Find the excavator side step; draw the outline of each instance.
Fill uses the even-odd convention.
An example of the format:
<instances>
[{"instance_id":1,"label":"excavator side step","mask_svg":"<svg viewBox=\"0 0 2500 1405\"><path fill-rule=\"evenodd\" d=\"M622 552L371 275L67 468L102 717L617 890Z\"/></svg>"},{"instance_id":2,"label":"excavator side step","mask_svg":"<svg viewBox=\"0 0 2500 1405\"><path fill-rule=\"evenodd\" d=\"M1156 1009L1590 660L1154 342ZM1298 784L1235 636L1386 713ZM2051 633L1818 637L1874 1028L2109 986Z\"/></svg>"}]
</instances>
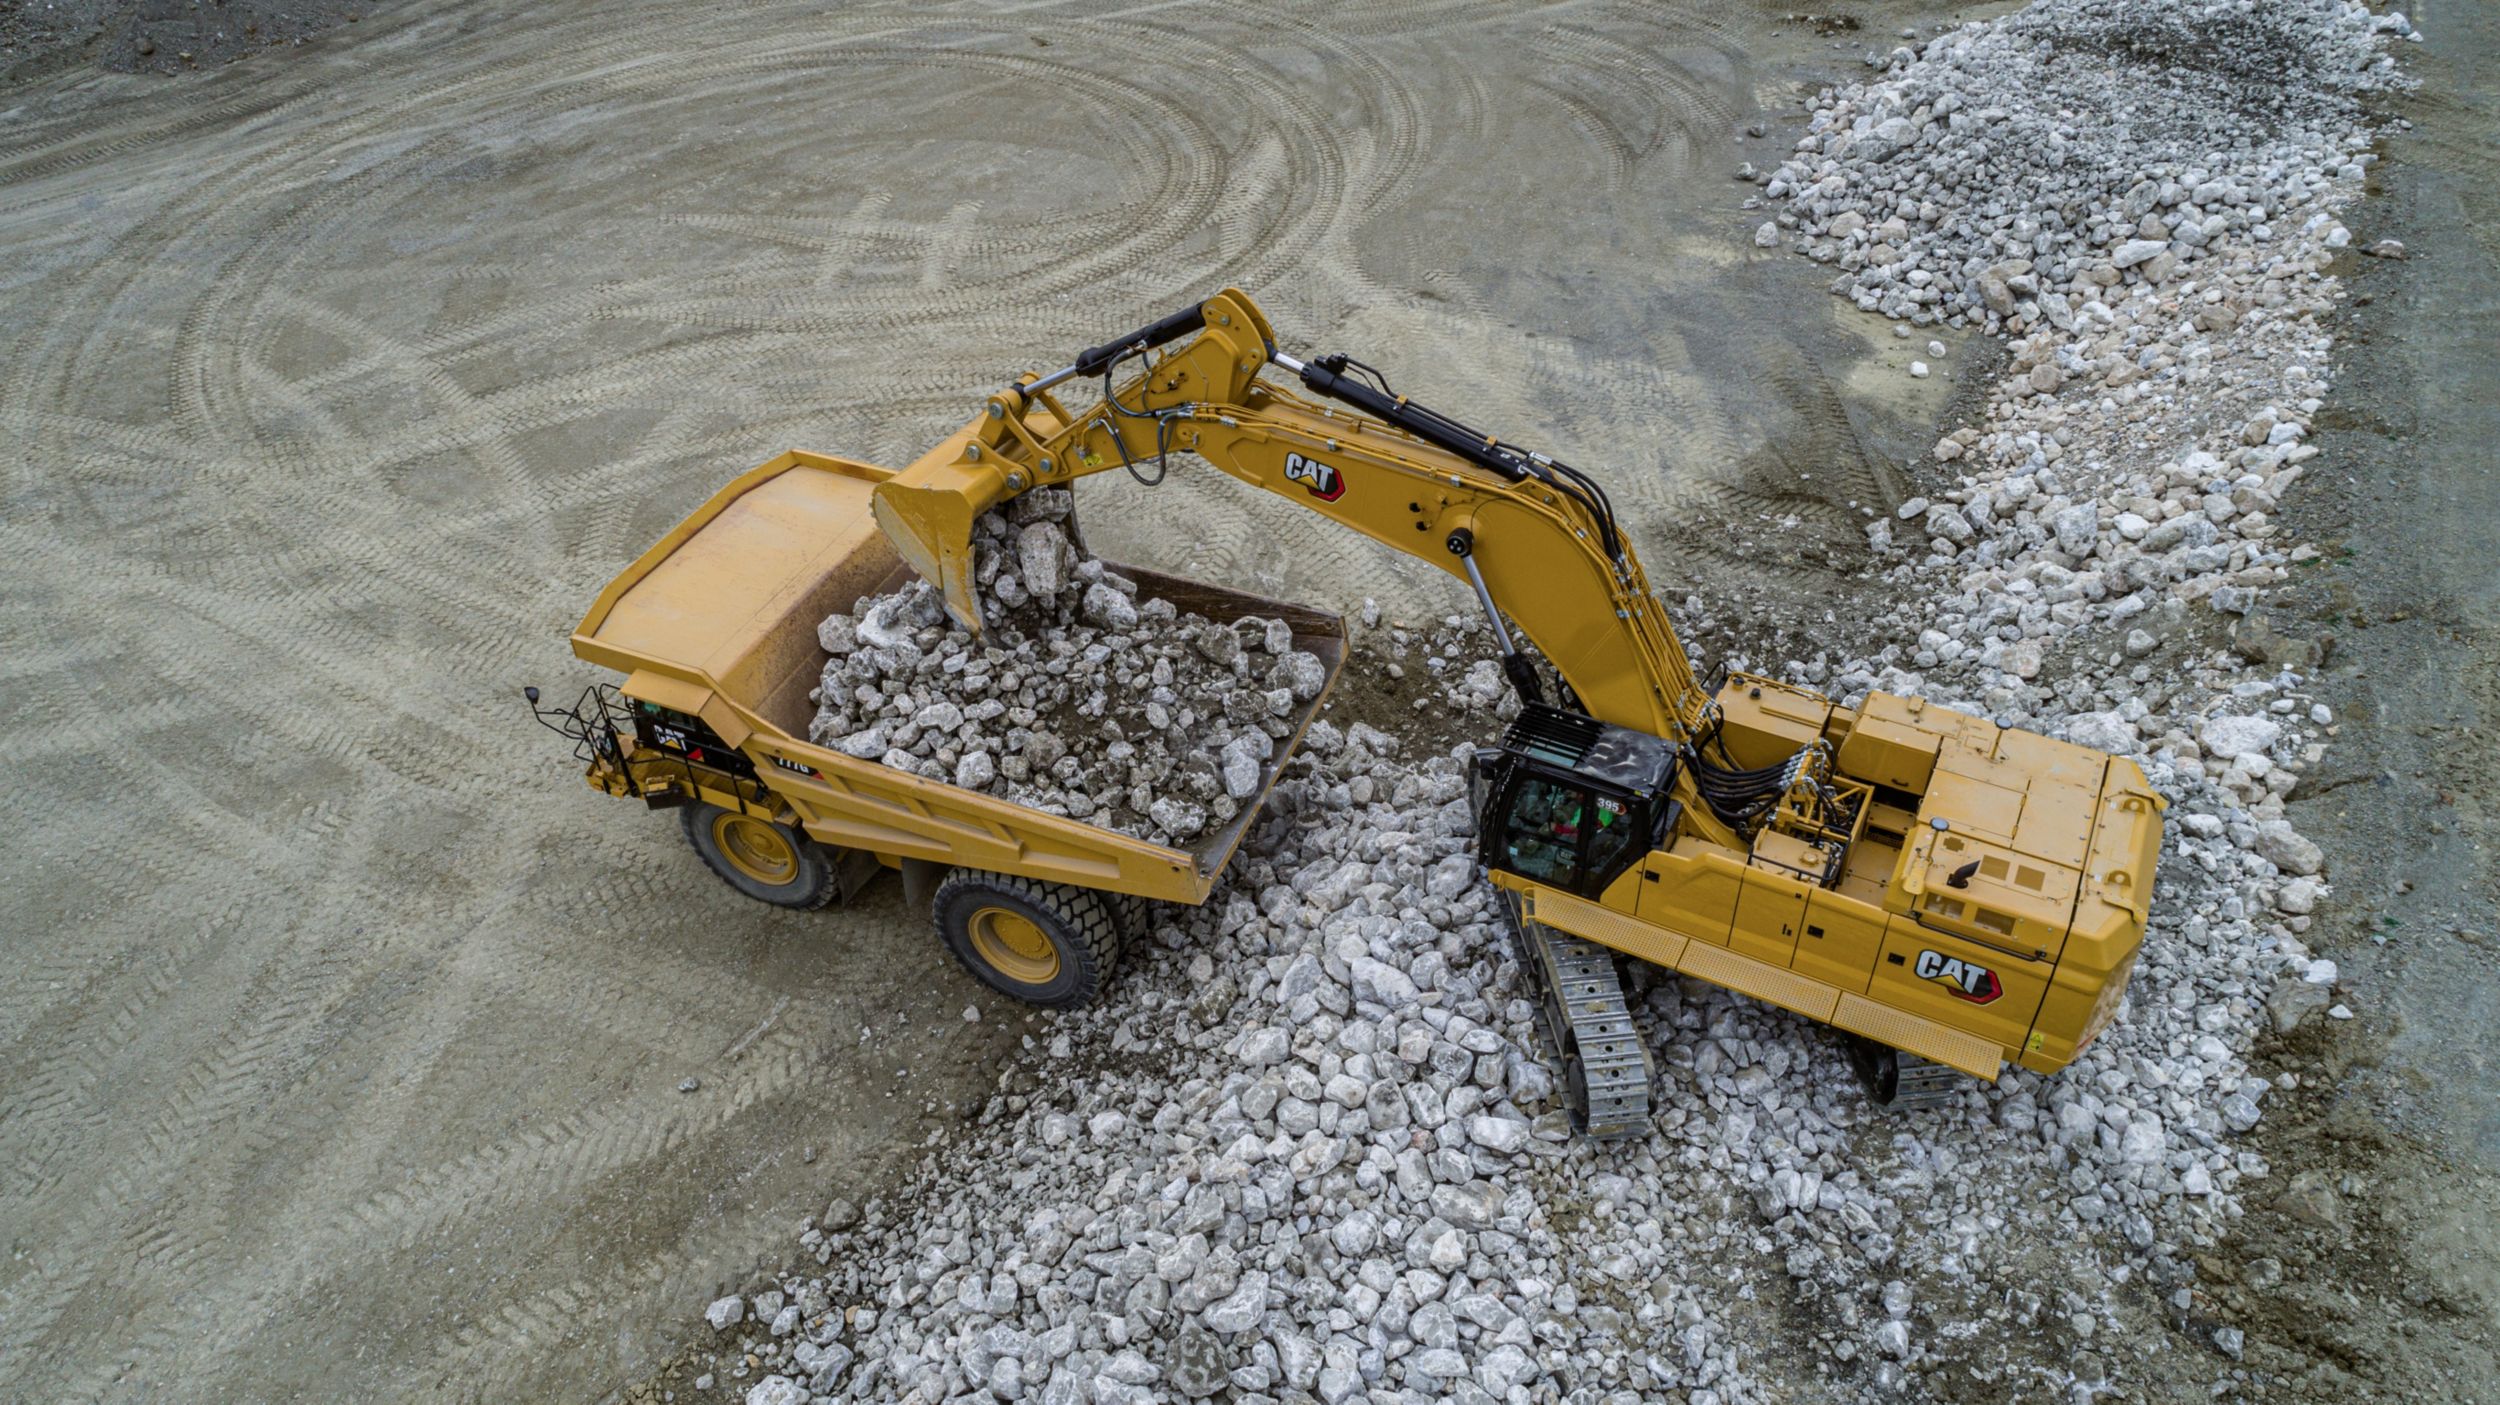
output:
<instances>
[{"instance_id":1,"label":"excavator side step","mask_svg":"<svg viewBox=\"0 0 2500 1405\"><path fill-rule=\"evenodd\" d=\"M1504 890L1499 905L1522 968L1540 986L1539 1002L1549 1038L1554 1046L1576 1130L1597 1140L1639 1135L1650 1127L1651 1060L1627 1005L1614 952L1608 948L1521 918L1517 896Z\"/></svg>"}]
</instances>

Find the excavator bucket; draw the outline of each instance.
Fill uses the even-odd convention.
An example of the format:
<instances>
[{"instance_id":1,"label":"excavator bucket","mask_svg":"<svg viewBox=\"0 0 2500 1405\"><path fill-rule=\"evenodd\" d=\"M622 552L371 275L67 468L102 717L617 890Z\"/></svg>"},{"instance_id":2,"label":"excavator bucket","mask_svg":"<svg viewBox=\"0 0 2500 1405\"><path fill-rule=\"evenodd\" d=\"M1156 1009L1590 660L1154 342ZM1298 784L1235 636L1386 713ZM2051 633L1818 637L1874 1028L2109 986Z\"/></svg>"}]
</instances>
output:
<instances>
[{"instance_id":1,"label":"excavator bucket","mask_svg":"<svg viewBox=\"0 0 2500 1405\"><path fill-rule=\"evenodd\" d=\"M958 624L979 638L985 631L972 578L975 565L971 542L974 521L1009 495L1004 468L966 454L973 430L969 426L875 488L871 501L876 521L899 555L922 577L938 587L948 611Z\"/></svg>"},{"instance_id":2,"label":"excavator bucket","mask_svg":"<svg viewBox=\"0 0 2500 1405\"><path fill-rule=\"evenodd\" d=\"M1031 399L1069 378L1112 375L1125 358L1189 338L1202 330L1231 329L1228 339L1217 340L1211 363L1198 367L1202 385L1255 375L1273 344L1273 330L1248 297L1230 287L1215 298L1185 306L1126 335L1083 350L1067 368L1039 379L1029 379L991 399L983 414L876 489L872 503L876 519L895 549L921 576L939 587L947 610L959 625L978 636L985 631L971 577L975 565L970 546L973 525L982 513L1031 485L1020 471L994 455L984 433L1012 416L1018 423L1011 431L1027 445L1050 438L1062 428L1058 403ZM1252 354L1235 368L1231 361L1246 349ZM1133 416L1127 424L1153 423Z\"/></svg>"}]
</instances>

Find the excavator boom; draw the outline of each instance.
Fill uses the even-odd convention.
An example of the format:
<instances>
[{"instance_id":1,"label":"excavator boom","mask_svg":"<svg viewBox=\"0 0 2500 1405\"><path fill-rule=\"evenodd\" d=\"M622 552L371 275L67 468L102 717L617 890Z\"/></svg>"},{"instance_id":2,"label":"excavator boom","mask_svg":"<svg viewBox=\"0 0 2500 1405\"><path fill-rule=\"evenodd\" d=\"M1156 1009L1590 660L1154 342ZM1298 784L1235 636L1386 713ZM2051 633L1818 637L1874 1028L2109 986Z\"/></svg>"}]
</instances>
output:
<instances>
[{"instance_id":1,"label":"excavator boom","mask_svg":"<svg viewBox=\"0 0 2500 1405\"><path fill-rule=\"evenodd\" d=\"M1485 436L1391 392L1378 373L1340 356L1303 361L1278 350L1265 318L1244 294L1230 290L1118 341L1091 349L1068 367L993 394L980 415L878 489L874 502L880 523L913 567L939 585L953 615L968 629L984 627L970 582L972 524L983 511L1026 491L1121 467L1159 475L1174 453L1185 453L1469 582L1505 643L1514 623L1549 661L1582 709L1597 717L1683 741L1700 725L1708 702L1600 487L1570 467ZM1070 379L1094 374L1106 380L1099 403L1071 415L1051 392ZM1199 335L1121 388L1109 383L1120 366L1195 330ZM1351 415L1260 378L1271 364L1298 377L1304 387L1359 411ZM1536 685L1521 659L1507 666L1524 694Z\"/></svg>"}]
</instances>

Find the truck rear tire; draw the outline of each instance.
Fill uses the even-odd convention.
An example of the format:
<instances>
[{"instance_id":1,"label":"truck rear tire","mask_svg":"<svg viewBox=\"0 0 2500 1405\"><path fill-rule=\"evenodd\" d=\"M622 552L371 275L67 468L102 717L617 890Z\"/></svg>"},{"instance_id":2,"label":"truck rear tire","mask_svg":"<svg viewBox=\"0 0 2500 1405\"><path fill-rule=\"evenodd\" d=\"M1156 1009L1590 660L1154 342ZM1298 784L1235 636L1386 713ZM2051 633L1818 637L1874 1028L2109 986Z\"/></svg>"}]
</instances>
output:
<instances>
[{"instance_id":1,"label":"truck rear tire","mask_svg":"<svg viewBox=\"0 0 2500 1405\"><path fill-rule=\"evenodd\" d=\"M931 907L941 942L972 975L1001 994L1044 1008L1070 1008L1090 1002L1105 987L1118 963L1122 934L1113 896L1089 889L969 869L954 870L940 886Z\"/></svg>"},{"instance_id":2,"label":"truck rear tire","mask_svg":"<svg viewBox=\"0 0 2500 1405\"><path fill-rule=\"evenodd\" d=\"M803 910L822 909L837 896L838 886L832 858L808 836L765 818L699 802L681 808L685 838L710 868L733 888L754 899L782 907Z\"/></svg>"},{"instance_id":3,"label":"truck rear tire","mask_svg":"<svg viewBox=\"0 0 2500 1405\"><path fill-rule=\"evenodd\" d=\"M1148 900L1131 895L1105 892L1101 896L1111 907L1123 942L1142 940L1151 935L1153 924L1153 906Z\"/></svg>"}]
</instances>

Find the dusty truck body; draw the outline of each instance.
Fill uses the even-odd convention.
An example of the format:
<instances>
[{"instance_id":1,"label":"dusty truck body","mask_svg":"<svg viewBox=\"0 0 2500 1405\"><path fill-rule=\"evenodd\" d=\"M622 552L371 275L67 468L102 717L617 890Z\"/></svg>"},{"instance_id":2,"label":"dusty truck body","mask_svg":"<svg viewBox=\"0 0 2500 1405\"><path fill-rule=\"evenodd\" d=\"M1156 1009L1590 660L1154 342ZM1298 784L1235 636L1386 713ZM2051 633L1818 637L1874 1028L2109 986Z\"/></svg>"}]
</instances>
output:
<instances>
[{"instance_id":1,"label":"dusty truck body","mask_svg":"<svg viewBox=\"0 0 2500 1405\"><path fill-rule=\"evenodd\" d=\"M1326 665L1328 686L1298 708L1250 798L1233 818L1188 848L1172 848L847 755L807 740L811 693L830 657L817 639L818 622L912 578L871 513L870 496L889 469L792 450L733 480L605 587L571 638L578 657L623 675L622 683L594 685L571 710L542 708L539 715L574 740L594 789L683 812L688 841L722 878L749 895L788 907L820 907L849 896L885 869L899 870L911 898L930 902L942 938L977 976L1008 993L1044 1004L1075 1004L1098 990L1143 900L1195 904L1204 901L1342 669L1346 641L1341 617L1123 566L1143 594L1222 623L1251 615L1287 621L1296 644Z\"/></svg>"}]
</instances>

